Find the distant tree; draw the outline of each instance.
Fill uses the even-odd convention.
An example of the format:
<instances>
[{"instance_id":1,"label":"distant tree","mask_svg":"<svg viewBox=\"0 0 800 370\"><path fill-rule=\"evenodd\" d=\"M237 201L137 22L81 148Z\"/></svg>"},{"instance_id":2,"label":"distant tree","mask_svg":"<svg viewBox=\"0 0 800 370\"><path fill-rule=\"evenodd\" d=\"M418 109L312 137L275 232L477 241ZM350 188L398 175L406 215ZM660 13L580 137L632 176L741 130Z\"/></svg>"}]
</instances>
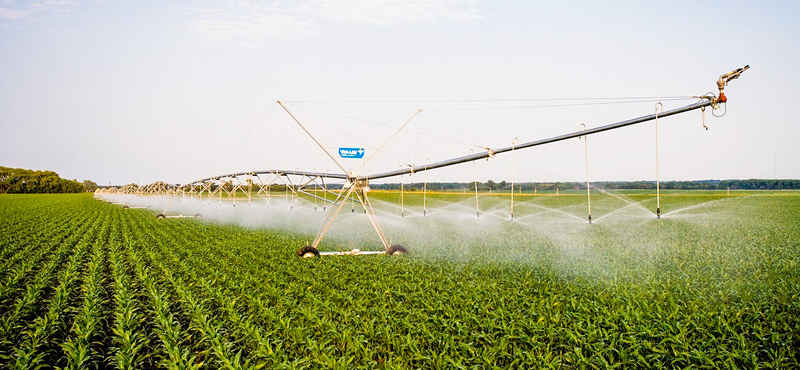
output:
<instances>
[{"instance_id":1,"label":"distant tree","mask_svg":"<svg viewBox=\"0 0 800 370\"><path fill-rule=\"evenodd\" d=\"M90 180L84 180L82 184L83 186L83 191L88 192L94 192L97 188L97 184L94 182Z\"/></svg>"},{"instance_id":2,"label":"distant tree","mask_svg":"<svg viewBox=\"0 0 800 370\"><path fill-rule=\"evenodd\" d=\"M84 185L76 180L61 179L54 171L38 171L23 169L0 167L0 193L72 193L84 191Z\"/></svg>"}]
</instances>

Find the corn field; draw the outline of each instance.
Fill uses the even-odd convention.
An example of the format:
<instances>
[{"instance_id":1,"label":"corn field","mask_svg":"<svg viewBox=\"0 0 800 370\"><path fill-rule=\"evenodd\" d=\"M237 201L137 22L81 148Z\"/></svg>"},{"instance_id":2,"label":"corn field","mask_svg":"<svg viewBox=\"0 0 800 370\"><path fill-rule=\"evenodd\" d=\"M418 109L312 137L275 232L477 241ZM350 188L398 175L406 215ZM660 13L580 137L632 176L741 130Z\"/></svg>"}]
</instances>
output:
<instances>
[{"instance_id":1,"label":"corn field","mask_svg":"<svg viewBox=\"0 0 800 370\"><path fill-rule=\"evenodd\" d=\"M427 250L420 239L409 245L412 254L400 257L371 256L300 259L293 252L314 236L270 227L249 228L199 219L157 220L149 209L130 210L95 200L89 195L0 195L0 364L7 369L59 368L64 369L329 369L688 368L709 369L800 368L800 195L786 193L738 198L711 207L716 217L662 219L633 224L623 222L586 226L562 238L538 229L509 226L474 239L455 235L431 243L458 245L458 258L440 245ZM708 199L688 195L673 201L691 205ZM518 258L493 258L506 247ZM584 245L581 250L563 248L578 240Z\"/></svg>"}]
</instances>

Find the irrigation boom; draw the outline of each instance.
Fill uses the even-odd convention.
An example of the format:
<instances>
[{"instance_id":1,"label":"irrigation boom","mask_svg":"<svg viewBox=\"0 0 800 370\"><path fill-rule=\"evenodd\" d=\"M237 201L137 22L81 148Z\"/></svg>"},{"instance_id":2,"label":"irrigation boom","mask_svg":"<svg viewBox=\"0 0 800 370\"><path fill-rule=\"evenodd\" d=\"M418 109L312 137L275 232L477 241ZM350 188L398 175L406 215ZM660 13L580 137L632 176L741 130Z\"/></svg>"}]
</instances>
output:
<instances>
[{"instance_id":1,"label":"irrigation boom","mask_svg":"<svg viewBox=\"0 0 800 370\"><path fill-rule=\"evenodd\" d=\"M263 193L267 197L271 196L272 185L279 185L287 195L304 195L324 202L323 211L330 205L328 214L312 244L302 248L296 253L304 258L322 255L348 254L352 255L384 253L389 254L406 253L402 245L390 245L379 224L374 210L367 194L369 181L406 175L491 158L495 155L600 133L655 120L656 124L656 148L658 144L658 119L680 114L708 107L716 109L728 101L723 91L725 86L748 69L749 65L719 76L717 82L718 96L711 94L697 96L698 102L682 107L643 116L588 129L584 127L577 131L549 138L520 143L515 142L512 146L497 148L485 148L486 151L436 162L413 166L375 174L357 175L357 170L350 173L338 173L291 170L265 170L241 172L205 178L182 185L155 183L142 187L125 187L108 191L104 189L98 191L135 195L177 195L202 197L205 193L209 198L216 196L221 200L224 192L232 200L235 207L237 190L245 193L250 202L254 185L258 188L257 196ZM362 251L355 249L349 252L319 252L317 248L334 221L349 199L362 205L386 252ZM343 171L347 171L336 159L287 107L277 102L291 117L337 165ZM326 179L343 180L341 188L336 191L329 190ZM166 216L166 209L157 218L184 217L200 217L196 216ZM385 142L390 140L407 125L410 119ZM658 179L658 154L656 149L656 171ZM587 156L587 196L588 192L588 160ZM323 198L316 193L323 188ZM512 188L512 222L513 218L513 192ZM308 191L308 187L314 187L313 193ZM591 224L591 210L589 210L589 221ZM660 218L660 206L656 212ZM332 194L332 200L327 197Z\"/></svg>"},{"instance_id":2,"label":"irrigation boom","mask_svg":"<svg viewBox=\"0 0 800 370\"><path fill-rule=\"evenodd\" d=\"M398 170L360 177L356 176L357 179L372 180L397 176L445 167L492 157L498 154L509 152L513 150L518 150L594 134L628 126L653 120L657 117L662 118L706 107L714 104L714 98L703 96L702 101L683 107L656 114L649 115L610 124L590 129L582 130L549 138L519 144L512 146L494 149L489 149L485 152L459 157L425 165L421 165Z\"/></svg>"},{"instance_id":3,"label":"irrigation boom","mask_svg":"<svg viewBox=\"0 0 800 370\"><path fill-rule=\"evenodd\" d=\"M699 102L686 106L658 113L609 124L589 129L578 131L549 138L523 143L513 146L490 149L484 152L463 156L423 165L412 166L405 168L376 174L364 175L291 170L284 170L268 169L233 173L201 179L191 183L201 183L212 180L255 174L275 174L305 176L337 179L344 180L374 180L416 173L493 157L498 154L506 153L515 150L528 148L599 133L637 124L671 116L714 105L716 101L712 96L701 96Z\"/></svg>"}]
</instances>

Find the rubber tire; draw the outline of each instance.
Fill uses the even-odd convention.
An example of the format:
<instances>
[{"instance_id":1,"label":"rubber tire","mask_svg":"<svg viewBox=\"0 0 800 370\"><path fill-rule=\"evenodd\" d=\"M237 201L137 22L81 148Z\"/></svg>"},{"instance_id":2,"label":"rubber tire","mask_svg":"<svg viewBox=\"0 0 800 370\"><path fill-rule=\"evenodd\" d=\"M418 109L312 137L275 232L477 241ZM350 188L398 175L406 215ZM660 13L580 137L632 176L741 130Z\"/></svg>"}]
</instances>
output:
<instances>
[{"instance_id":1,"label":"rubber tire","mask_svg":"<svg viewBox=\"0 0 800 370\"><path fill-rule=\"evenodd\" d=\"M408 254L408 253L407 249L403 246L398 244L395 244L388 249L386 253L388 255L397 255Z\"/></svg>"},{"instance_id":2,"label":"rubber tire","mask_svg":"<svg viewBox=\"0 0 800 370\"><path fill-rule=\"evenodd\" d=\"M201 218L202 216L201 214L197 213L193 215L195 216L193 217L197 218Z\"/></svg>"},{"instance_id":3,"label":"rubber tire","mask_svg":"<svg viewBox=\"0 0 800 370\"><path fill-rule=\"evenodd\" d=\"M163 214L159 214L155 216L157 217L155 218L160 219L164 219L167 217Z\"/></svg>"},{"instance_id":4,"label":"rubber tire","mask_svg":"<svg viewBox=\"0 0 800 370\"><path fill-rule=\"evenodd\" d=\"M316 257L320 257L320 255L319 251L315 248L311 246L305 246L301 248L296 252L297 256L305 258Z\"/></svg>"},{"instance_id":5,"label":"rubber tire","mask_svg":"<svg viewBox=\"0 0 800 370\"><path fill-rule=\"evenodd\" d=\"M129 209L129 205L128 207L127 205L122 208L124 209Z\"/></svg>"}]
</instances>

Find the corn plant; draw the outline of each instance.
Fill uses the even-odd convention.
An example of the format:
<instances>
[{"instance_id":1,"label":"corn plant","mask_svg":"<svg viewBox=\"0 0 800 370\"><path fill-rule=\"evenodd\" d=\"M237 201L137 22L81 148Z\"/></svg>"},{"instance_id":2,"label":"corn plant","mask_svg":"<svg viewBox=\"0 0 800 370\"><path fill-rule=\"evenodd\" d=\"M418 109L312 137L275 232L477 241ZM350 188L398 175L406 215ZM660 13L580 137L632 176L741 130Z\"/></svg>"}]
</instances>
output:
<instances>
[{"instance_id":1,"label":"corn plant","mask_svg":"<svg viewBox=\"0 0 800 370\"><path fill-rule=\"evenodd\" d=\"M92 255L83 278L83 284L81 288L83 299L82 304L78 311L70 331L70 337L61 344L67 364L66 369L84 369L96 366L101 361L100 354L100 348L92 348L97 342L97 338L101 335L104 306L106 295L104 284L106 277L103 270L106 258L106 247L104 243L107 237L110 225L105 223L100 231L100 235L92 247Z\"/></svg>"}]
</instances>

